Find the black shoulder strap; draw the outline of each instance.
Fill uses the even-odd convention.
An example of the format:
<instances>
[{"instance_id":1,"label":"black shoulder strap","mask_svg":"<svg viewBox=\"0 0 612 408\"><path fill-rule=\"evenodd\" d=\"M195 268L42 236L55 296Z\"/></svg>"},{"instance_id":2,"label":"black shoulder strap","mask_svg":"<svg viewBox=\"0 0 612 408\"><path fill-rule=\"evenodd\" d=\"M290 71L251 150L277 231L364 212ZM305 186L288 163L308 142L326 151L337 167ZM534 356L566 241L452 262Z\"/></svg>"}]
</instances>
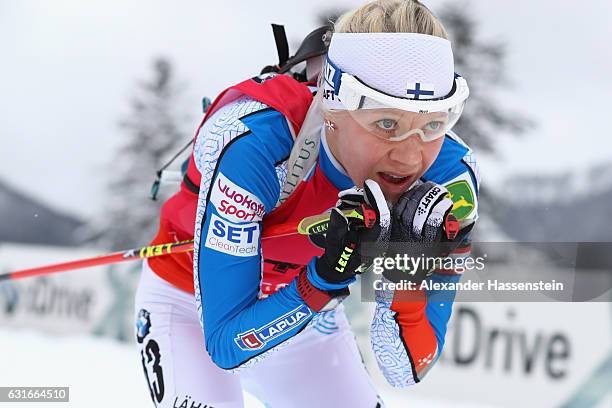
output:
<instances>
[{"instance_id":1,"label":"black shoulder strap","mask_svg":"<svg viewBox=\"0 0 612 408\"><path fill-rule=\"evenodd\" d=\"M287 38L285 30L283 25L273 24L272 23L272 27L277 49L279 59L278 66L280 67L284 66L289 58L289 47Z\"/></svg>"}]
</instances>

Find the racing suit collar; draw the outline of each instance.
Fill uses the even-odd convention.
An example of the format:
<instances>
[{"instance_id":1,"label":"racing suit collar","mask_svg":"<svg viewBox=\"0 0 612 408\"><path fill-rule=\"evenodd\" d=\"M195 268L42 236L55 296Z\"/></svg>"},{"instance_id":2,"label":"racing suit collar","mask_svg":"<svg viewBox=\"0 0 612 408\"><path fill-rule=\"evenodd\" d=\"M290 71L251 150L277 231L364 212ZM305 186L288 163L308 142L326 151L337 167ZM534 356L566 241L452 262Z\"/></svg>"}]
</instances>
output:
<instances>
[{"instance_id":1,"label":"racing suit collar","mask_svg":"<svg viewBox=\"0 0 612 408\"><path fill-rule=\"evenodd\" d=\"M327 143L324 127L321 131L321 145L319 159L319 164L324 174L332 183L335 187L342 191L350 188L355 185L348 175L343 167L332 154Z\"/></svg>"}]
</instances>

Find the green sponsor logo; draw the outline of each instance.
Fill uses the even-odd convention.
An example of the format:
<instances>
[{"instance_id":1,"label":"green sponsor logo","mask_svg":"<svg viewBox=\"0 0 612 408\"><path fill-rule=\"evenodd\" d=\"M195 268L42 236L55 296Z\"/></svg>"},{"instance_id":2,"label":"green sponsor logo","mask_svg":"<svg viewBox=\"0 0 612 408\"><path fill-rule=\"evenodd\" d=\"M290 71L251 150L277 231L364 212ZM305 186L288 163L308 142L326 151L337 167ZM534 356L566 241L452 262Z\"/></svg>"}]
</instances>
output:
<instances>
[{"instance_id":1,"label":"green sponsor logo","mask_svg":"<svg viewBox=\"0 0 612 408\"><path fill-rule=\"evenodd\" d=\"M463 220L473 212L475 205L475 201L474 194L469 184L465 180L461 180L445 186L449 192L450 199L453 201L453 206L452 213L456 216L458 220Z\"/></svg>"}]
</instances>

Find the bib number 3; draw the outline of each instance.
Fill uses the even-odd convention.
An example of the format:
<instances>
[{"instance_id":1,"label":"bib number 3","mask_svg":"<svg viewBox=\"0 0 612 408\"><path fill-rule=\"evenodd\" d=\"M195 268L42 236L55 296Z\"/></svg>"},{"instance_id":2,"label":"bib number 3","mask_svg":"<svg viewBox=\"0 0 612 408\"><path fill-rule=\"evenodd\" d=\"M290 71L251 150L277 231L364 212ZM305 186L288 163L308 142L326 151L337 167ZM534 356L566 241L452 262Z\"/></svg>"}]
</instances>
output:
<instances>
[{"instance_id":1,"label":"bib number 3","mask_svg":"<svg viewBox=\"0 0 612 408\"><path fill-rule=\"evenodd\" d=\"M158 343L154 340L150 339L141 351L142 362L143 368L147 381L152 399L158 403L160 403L164 396L164 388L163 371L160 362L161 357Z\"/></svg>"}]
</instances>

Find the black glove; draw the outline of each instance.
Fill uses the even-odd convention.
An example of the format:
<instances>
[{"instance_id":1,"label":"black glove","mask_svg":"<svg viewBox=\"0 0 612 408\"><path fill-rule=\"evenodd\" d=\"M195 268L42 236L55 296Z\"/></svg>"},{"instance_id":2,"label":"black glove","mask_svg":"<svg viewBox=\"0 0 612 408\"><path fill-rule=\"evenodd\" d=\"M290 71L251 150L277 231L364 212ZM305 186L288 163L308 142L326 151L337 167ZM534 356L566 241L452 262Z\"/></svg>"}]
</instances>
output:
<instances>
[{"instance_id":1,"label":"black glove","mask_svg":"<svg viewBox=\"0 0 612 408\"><path fill-rule=\"evenodd\" d=\"M409 269L403 270L398 269L385 271L383 275L391 281L410 280L418 283L430 276L435 268L435 259L448 255L453 248L448 244L456 239L459 227L456 217L451 212L454 203L447 196L448 190L444 187L431 182L425 182L414 187L402 195L393 209L391 240L388 256L393 257L399 256L404 259L409 258L422 258L420 265L416 269L414 263L410 263Z\"/></svg>"},{"instance_id":2,"label":"black glove","mask_svg":"<svg viewBox=\"0 0 612 408\"><path fill-rule=\"evenodd\" d=\"M337 206L332 210L329 224L325 240L325 253L317 259L315 265L318 276L327 283L336 284L345 282L366 269L371 263L374 256L380 256L387 248L390 235L390 209L378 184L372 180L366 180L363 189L354 188L340 192ZM341 210L355 210L362 218L347 218ZM366 243L373 243L372 248L365 254L362 247Z\"/></svg>"}]
</instances>

